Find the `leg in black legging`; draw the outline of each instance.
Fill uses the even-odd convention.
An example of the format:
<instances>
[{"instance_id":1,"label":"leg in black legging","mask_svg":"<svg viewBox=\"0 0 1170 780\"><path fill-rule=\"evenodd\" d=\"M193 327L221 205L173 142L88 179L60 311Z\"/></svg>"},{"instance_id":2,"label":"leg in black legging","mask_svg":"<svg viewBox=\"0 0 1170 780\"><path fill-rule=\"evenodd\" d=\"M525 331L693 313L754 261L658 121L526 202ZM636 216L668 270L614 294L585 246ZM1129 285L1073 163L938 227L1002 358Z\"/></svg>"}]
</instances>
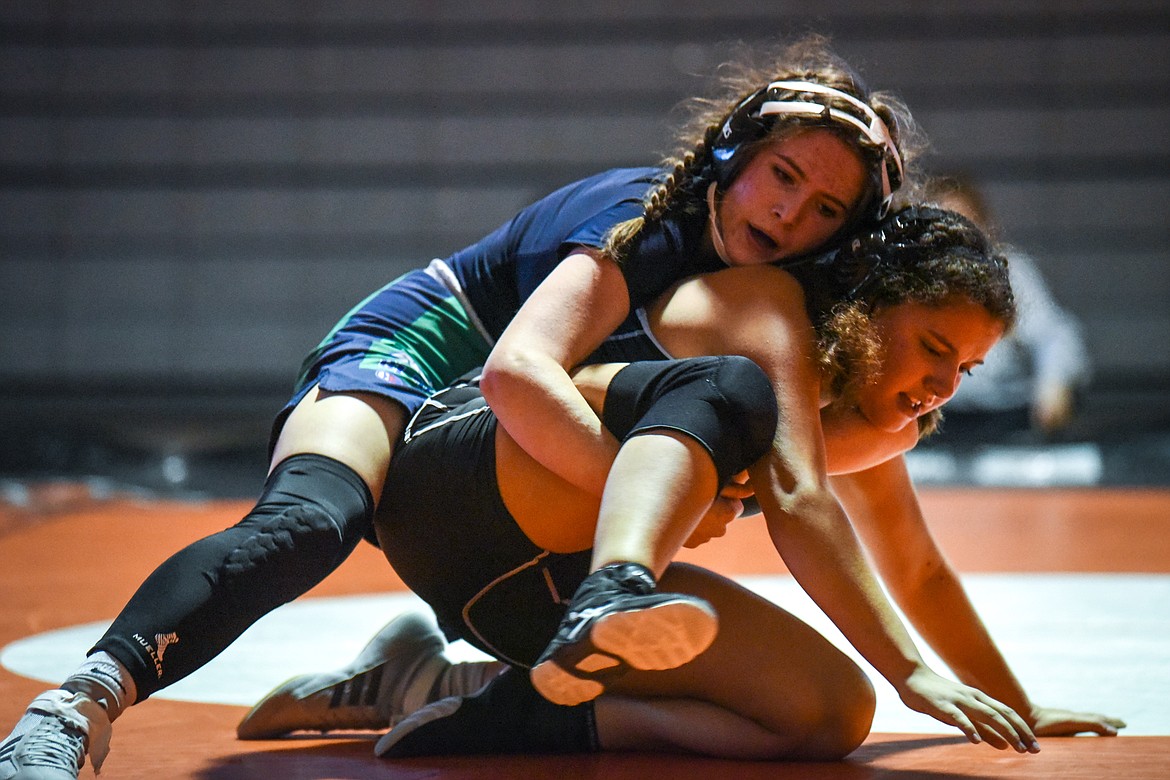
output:
<instances>
[{"instance_id":1,"label":"leg in black legging","mask_svg":"<svg viewBox=\"0 0 1170 780\"><path fill-rule=\"evenodd\" d=\"M105 650L124 664L136 682L138 701L186 676L211 660L263 615L309 590L337 567L370 530L374 503L367 486L354 471L332 458L303 453L284 460L273 470L254 509L237 525L193 543L164 562L146 580L91 652Z\"/></svg>"}]
</instances>

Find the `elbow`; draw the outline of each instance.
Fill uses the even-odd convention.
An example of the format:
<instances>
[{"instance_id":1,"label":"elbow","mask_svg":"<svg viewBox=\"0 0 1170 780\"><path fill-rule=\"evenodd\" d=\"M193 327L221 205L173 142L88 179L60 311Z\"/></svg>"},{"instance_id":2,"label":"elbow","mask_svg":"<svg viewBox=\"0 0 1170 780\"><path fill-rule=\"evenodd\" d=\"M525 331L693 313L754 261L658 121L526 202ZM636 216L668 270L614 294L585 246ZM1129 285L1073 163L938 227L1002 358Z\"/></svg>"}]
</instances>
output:
<instances>
[{"instance_id":1,"label":"elbow","mask_svg":"<svg viewBox=\"0 0 1170 780\"><path fill-rule=\"evenodd\" d=\"M508 397L525 393L529 378L534 374L534 362L521 350L495 348L489 355L482 369L479 388L489 405L493 405Z\"/></svg>"},{"instance_id":2,"label":"elbow","mask_svg":"<svg viewBox=\"0 0 1170 780\"><path fill-rule=\"evenodd\" d=\"M792 518L805 518L819 516L840 507L827 482L810 478L806 480L798 480L785 487L779 496L781 513L785 516Z\"/></svg>"},{"instance_id":3,"label":"elbow","mask_svg":"<svg viewBox=\"0 0 1170 780\"><path fill-rule=\"evenodd\" d=\"M841 506L830 492L811 489L789 491L781 498L779 511L771 511L764 505L764 513L770 536L776 548L792 570L796 559L790 559L788 554L797 540L836 538L850 523Z\"/></svg>"}]
</instances>

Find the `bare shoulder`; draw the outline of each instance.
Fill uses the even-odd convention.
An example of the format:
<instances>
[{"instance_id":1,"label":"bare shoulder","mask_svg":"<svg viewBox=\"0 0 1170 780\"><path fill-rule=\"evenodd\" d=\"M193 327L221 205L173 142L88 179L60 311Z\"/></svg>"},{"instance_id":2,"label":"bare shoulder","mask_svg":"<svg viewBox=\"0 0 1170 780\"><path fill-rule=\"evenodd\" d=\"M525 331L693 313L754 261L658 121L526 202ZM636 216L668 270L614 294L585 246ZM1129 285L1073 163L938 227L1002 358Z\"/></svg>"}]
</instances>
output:
<instances>
[{"instance_id":1,"label":"bare shoulder","mask_svg":"<svg viewBox=\"0 0 1170 780\"><path fill-rule=\"evenodd\" d=\"M807 350L804 343L811 331L805 310L803 293L797 281L785 271L773 267L760 266L727 269L690 278L681 282L662 296L648 311L651 327L656 337L670 353L678 357L711 354L741 354L755 359L763 365L769 361L761 352L766 347Z\"/></svg>"},{"instance_id":2,"label":"bare shoulder","mask_svg":"<svg viewBox=\"0 0 1170 780\"><path fill-rule=\"evenodd\" d=\"M679 283L660 300L663 305L700 306L723 310L804 314L804 294L799 282L788 272L774 266L762 265L730 268L689 278Z\"/></svg>"},{"instance_id":3,"label":"bare shoulder","mask_svg":"<svg viewBox=\"0 0 1170 780\"><path fill-rule=\"evenodd\" d=\"M795 277L780 267L769 265L756 265L728 268L694 277L687 281L705 285L713 289L731 289L742 290L753 289L768 293L784 292L802 294L801 288Z\"/></svg>"}]
</instances>

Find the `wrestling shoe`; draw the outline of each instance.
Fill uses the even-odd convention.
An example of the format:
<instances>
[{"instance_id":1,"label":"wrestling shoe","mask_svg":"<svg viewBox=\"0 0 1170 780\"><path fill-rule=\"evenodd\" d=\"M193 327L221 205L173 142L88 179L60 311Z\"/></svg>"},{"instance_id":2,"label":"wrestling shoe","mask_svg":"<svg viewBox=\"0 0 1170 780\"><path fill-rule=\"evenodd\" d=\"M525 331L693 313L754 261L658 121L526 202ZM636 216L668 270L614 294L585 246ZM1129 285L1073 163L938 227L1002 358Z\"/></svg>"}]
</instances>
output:
<instances>
[{"instance_id":1,"label":"wrestling shoe","mask_svg":"<svg viewBox=\"0 0 1170 780\"><path fill-rule=\"evenodd\" d=\"M99 770L109 750L111 726L105 710L86 695L55 689L46 692L35 698L11 733L0 745L0 780L77 780L87 754L91 756L95 772Z\"/></svg>"},{"instance_id":2,"label":"wrestling shoe","mask_svg":"<svg viewBox=\"0 0 1170 780\"><path fill-rule=\"evenodd\" d=\"M379 631L352 663L336 672L296 676L276 688L257 703L237 726L237 737L242 740L272 739L297 731L348 731L385 730L435 698L475 692L503 668L497 662L453 664L442 655L447 643L432 619L419 613L407 613L396 618Z\"/></svg>"},{"instance_id":3,"label":"wrestling shoe","mask_svg":"<svg viewBox=\"0 0 1170 780\"><path fill-rule=\"evenodd\" d=\"M380 738L375 745L375 755L379 757L412 757L420 755L432 755L439 754L426 749L405 752L395 747L400 742L422 728L425 736L425 727L433 723L440 722L457 714L466 700L463 696L452 696L429 704L412 713L406 717ZM444 751L451 751L450 742L446 740L438 740L444 744ZM453 750L451 754L462 754Z\"/></svg>"},{"instance_id":4,"label":"wrestling shoe","mask_svg":"<svg viewBox=\"0 0 1170 780\"><path fill-rule=\"evenodd\" d=\"M498 675L474 695L449 697L435 701L409 715L376 742L374 755L391 759L424 756L483 755L596 752L599 748L593 707L587 704L575 707L564 707L550 702L536 692L526 670L510 668Z\"/></svg>"},{"instance_id":5,"label":"wrestling shoe","mask_svg":"<svg viewBox=\"0 0 1170 780\"><path fill-rule=\"evenodd\" d=\"M660 670L676 668L690 661L706 649L716 637L718 621L714 608L705 600L686 594L656 592L654 577L644 566L624 562L603 567L585 579L574 595L555 636L531 670L532 685L549 701L569 707L598 697L604 690L606 681L631 669Z\"/></svg>"}]
</instances>

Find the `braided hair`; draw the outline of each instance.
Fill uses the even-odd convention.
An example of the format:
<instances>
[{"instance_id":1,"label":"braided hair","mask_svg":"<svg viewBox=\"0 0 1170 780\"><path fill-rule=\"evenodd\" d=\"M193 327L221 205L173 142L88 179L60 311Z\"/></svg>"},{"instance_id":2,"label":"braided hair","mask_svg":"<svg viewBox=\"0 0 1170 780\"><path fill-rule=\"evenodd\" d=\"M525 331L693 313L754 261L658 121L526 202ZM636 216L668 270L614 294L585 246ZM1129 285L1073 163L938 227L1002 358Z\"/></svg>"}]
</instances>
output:
<instances>
[{"instance_id":1,"label":"braided hair","mask_svg":"<svg viewBox=\"0 0 1170 780\"><path fill-rule=\"evenodd\" d=\"M678 133L676 150L662 162L667 171L643 198L643 214L614 226L608 234L603 251L620 264L634 247L644 227L668 216L681 217L707 213L706 193L709 185L719 179L721 184L733 179L763 146L809 127L825 128L838 135L859 152L868 167L875 169L884 164L881 152L859 142L856 130L824 116L786 116L773 118L767 130L735 151L732 165L717 166L714 154L726 126L738 109L764 86L777 81L805 81L838 90L866 104L887 125L904 167L901 191L911 190L910 166L922 142L908 109L896 98L886 93L868 91L856 71L829 49L826 37L812 34L784 47L756 50L741 46L735 56L721 66L717 75L717 94L711 97L693 97L680 107L688 117ZM865 193L857 211L838 234L843 235L862 223L866 205L874 201L876 192ZM823 100L826 108L855 110L830 98Z\"/></svg>"},{"instance_id":2,"label":"braided hair","mask_svg":"<svg viewBox=\"0 0 1170 780\"><path fill-rule=\"evenodd\" d=\"M816 330L821 368L829 378L835 396L848 402L859 387L870 381L880 368L878 361L879 347L872 326L872 314L884 307L910 302L939 307L956 295L979 305L1009 330L1015 322L1016 304L1009 281L1007 261L975 224L957 213L928 206L911 206L889 215L876 229L847 241L838 248L795 271L806 289L806 302ZM937 410L919 418L920 436L934 432L942 418Z\"/></svg>"}]
</instances>

